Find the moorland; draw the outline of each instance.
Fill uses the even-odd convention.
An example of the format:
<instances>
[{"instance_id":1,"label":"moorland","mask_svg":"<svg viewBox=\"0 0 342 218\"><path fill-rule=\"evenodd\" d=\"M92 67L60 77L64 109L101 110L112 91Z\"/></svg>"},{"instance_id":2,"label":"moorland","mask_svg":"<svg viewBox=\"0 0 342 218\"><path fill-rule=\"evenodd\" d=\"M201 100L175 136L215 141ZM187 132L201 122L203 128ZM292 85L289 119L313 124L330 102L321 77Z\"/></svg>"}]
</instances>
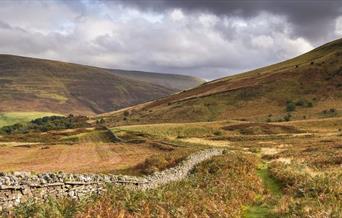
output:
<instances>
[{"instance_id":1,"label":"moorland","mask_svg":"<svg viewBox=\"0 0 342 218\"><path fill-rule=\"evenodd\" d=\"M208 148L225 148L224 154L198 164L184 180L173 182L151 190L137 190L108 184L107 193L82 199L48 199L44 202L27 202L20 204L4 215L11 217L340 217L342 213L342 49L342 40L338 39L293 59L245 73L208 82L191 89L152 101L93 116L59 115L29 118L13 125L12 121L1 128L0 145L0 170L5 172L14 171L32 171L38 173L50 171L61 171L75 173L110 173L140 176L151 174L176 166L192 153Z\"/></svg>"}]
</instances>

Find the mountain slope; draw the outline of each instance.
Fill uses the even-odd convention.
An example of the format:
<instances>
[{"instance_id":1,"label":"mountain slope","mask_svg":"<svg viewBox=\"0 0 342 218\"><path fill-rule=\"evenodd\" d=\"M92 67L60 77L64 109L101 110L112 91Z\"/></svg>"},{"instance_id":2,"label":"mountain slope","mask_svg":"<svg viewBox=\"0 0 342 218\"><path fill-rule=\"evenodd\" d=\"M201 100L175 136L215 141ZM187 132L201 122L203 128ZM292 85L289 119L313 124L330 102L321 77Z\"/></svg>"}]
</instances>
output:
<instances>
[{"instance_id":1,"label":"mountain slope","mask_svg":"<svg viewBox=\"0 0 342 218\"><path fill-rule=\"evenodd\" d=\"M171 74L154 73L139 71L128 71L124 70L108 69L112 72L117 75L130 79L146 82L163 86L171 89L180 90L178 91L193 88L205 82L204 80L195 77L183 75Z\"/></svg>"},{"instance_id":2,"label":"mountain slope","mask_svg":"<svg viewBox=\"0 0 342 218\"><path fill-rule=\"evenodd\" d=\"M229 119L242 119L264 121L278 121L284 118L291 111L291 119L301 119L326 116L338 116L342 107L342 38L315 49L305 54L283 62L259 69L209 82L195 88L158 100L126 109L130 112L130 116L125 119L125 123L137 123L137 121L146 123L161 122L206 121ZM117 122L122 120L123 110L106 115L108 122ZM294 111L287 109L289 104L295 105Z\"/></svg>"},{"instance_id":3,"label":"mountain slope","mask_svg":"<svg viewBox=\"0 0 342 218\"><path fill-rule=\"evenodd\" d=\"M8 55L0 55L0 111L43 111L60 113L92 114L110 111L162 97L176 92L177 90L150 83L130 79L116 75L107 70L99 68L75 64L46 60Z\"/></svg>"}]
</instances>

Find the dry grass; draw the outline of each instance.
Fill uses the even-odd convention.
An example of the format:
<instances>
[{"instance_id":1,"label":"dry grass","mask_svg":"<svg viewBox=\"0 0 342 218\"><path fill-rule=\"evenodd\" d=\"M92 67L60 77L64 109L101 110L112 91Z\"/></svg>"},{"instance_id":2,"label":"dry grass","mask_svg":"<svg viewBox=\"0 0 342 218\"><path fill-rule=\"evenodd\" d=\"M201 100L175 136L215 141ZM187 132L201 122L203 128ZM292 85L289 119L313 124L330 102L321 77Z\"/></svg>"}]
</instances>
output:
<instances>
[{"instance_id":1,"label":"dry grass","mask_svg":"<svg viewBox=\"0 0 342 218\"><path fill-rule=\"evenodd\" d=\"M263 191L262 185L260 180L256 174L256 169L257 159L250 155L229 153L223 156L216 157L211 160L206 161L197 166L191 175L183 181L171 183L163 187L154 190L142 191L136 191L127 189L120 187L114 187L101 197L91 199L86 202L64 201L54 201L40 205L30 204L21 206L14 212L13 216L42 217L127 217L240 217L244 210L244 205L252 203L254 198Z\"/></svg>"},{"instance_id":2,"label":"dry grass","mask_svg":"<svg viewBox=\"0 0 342 218\"><path fill-rule=\"evenodd\" d=\"M38 145L4 146L0 147L0 171L26 171L43 172L54 171L77 172L108 172L133 166L141 162L151 155L160 153L161 151L149 146L130 144L75 144L73 145L52 145L48 146Z\"/></svg>"},{"instance_id":3,"label":"dry grass","mask_svg":"<svg viewBox=\"0 0 342 218\"><path fill-rule=\"evenodd\" d=\"M116 144L100 143L96 146L88 142L105 140L98 131L82 133L75 136L89 143L84 145L77 144L68 147L76 149L65 153L63 162L67 165L71 159L78 172L87 169L86 163L90 163L106 170L137 175L147 174L174 166L192 152L203 147L225 146L233 152L223 157L219 157L202 164L189 179L178 183L173 183L152 191L144 192L135 192L119 188L114 188L107 194L85 204L67 201L58 201L53 208L58 216L65 213L60 208L68 209L73 208L72 217L76 214L81 217L88 216L92 217L98 214L102 217L147 217L156 216L184 217L197 215L199 217L239 217L243 214L253 217L257 214L263 214L272 217L309 217L311 213L316 217L333 216L338 217L341 213L342 199L340 195L342 148L341 140L342 134L338 130L341 124L339 118L329 118L281 123L252 123L236 121L207 122L179 124L161 124L125 126L112 129L123 142ZM36 210L41 212L50 210L52 206L46 204L37 206ZM264 181L263 185L265 190L261 192L260 179ZM143 156L139 154L142 148L147 149ZM44 155L31 152L31 157ZM131 167L120 169L123 163ZM265 163L260 167L257 160L261 160ZM37 149L41 145L30 145ZM89 158L95 161L82 161ZM1 147L1 151L10 147ZM131 158L133 164L127 164ZM117 162L118 156L123 159ZM16 147L15 149L30 149ZM272 191L276 186L277 192ZM59 152L54 150L54 155ZM20 163L19 158L15 161Z\"/></svg>"}]
</instances>

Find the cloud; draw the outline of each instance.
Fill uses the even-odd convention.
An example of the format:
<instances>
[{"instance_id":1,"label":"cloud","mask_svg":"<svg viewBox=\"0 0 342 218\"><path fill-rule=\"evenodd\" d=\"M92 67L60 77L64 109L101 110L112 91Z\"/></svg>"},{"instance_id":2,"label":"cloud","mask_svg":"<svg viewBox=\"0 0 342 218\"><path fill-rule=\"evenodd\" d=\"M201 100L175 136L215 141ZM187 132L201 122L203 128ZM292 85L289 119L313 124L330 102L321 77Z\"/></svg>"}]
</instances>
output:
<instances>
[{"instance_id":1,"label":"cloud","mask_svg":"<svg viewBox=\"0 0 342 218\"><path fill-rule=\"evenodd\" d=\"M256 16L263 12L284 16L291 25L293 33L292 34L297 37L303 37L310 40L314 43L318 42L320 43L330 37L331 37L330 33L334 31L334 20L342 14L342 1L332 0L325 1L321 0L310 1L306 0L293 1L273 0L274 1L266 0L242 1L234 0L230 1L214 0L209 1L207 0L145 0L120 0L123 4L142 9L142 10L163 11L178 8L190 13L200 12L205 13L212 13L219 16L231 16L249 18Z\"/></svg>"},{"instance_id":2,"label":"cloud","mask_svg":"<svg viewBox=\"0 0 342 218\"><path fill-rule=\"evenodd\" d=\"M0 53L8 53L60 60L104 67L172 73L188 74L208 79L212 79L220 77L269 64L292 57L309 50L318 43L336 38L341 35L341 18L333 14L325 16L319 11L314 12L323 17L321 21L313 21L315 25L328 22L325 28L333 30L327 33L316 30L317 34L312 35L310 25L300 30L296 30L296 25L309 23L308 18L303 14L306 20L298 21L301 17L284 5L284 9L272 3L261 2L250 4L241 4L237 2L226 4L222 1L195 1L199 4L191 4L192 0L184 1L175 0L171 1L157 0L129 1L56 1L19 1L3 1L0 10Z\"/></svg>"}]
</instances>

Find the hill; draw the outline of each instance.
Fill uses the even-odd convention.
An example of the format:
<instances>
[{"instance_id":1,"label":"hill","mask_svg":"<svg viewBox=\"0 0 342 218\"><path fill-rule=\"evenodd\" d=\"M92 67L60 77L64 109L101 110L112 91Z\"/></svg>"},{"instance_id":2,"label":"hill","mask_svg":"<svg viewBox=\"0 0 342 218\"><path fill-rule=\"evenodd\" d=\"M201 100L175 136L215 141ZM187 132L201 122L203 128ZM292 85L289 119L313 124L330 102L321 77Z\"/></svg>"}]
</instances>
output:
<instances>
[{"instance_id":1,"label":"hill","mask_svg":"<svg viewBox=\"0 0 342 218\"><path fill-rule=\"evenodd\" d=\"M108 69L115 74L129 79L133 79L133 80L146 82L163 86L172 89L179 90L179 91L188 89L193 88L205 82L204 80L194 77L190 76L173 74L155 73L139 71L130 71L124 70Z\"/></svg>"},{"instance_id":2,"label":"hill","mask_svg":"<svg viewBox=\"0 0 342 218\"><path fill-rule=\"evenodd\" d=\"M108 123L117 124L175 122L208 121L230 119L238 119L256 121L282 121L287 120L340 116L342 107L342 38L317 48L305 54L283 62L240 74L205 83L195 88L161 99L104 115Z\"/></svg>"},{"instance_id":3,"label":"hill","mask_svg":"<svg viewBox=\"0 0 342 218\"><path fill-rule=\"evenodd\" d=\"M114 74L109 70L94 67L55 61L8 55L0 55L0 111L36 111L60 113L93 114L106 112L159 98L175 93L178 89L166 87L148 82ZM162 83L163 79L161 75L157 74L158 83ZM155 74L148 74L151 79ZM165 77L166 81L170 77L169 75Z\"/></svg>"}]
</instances>

